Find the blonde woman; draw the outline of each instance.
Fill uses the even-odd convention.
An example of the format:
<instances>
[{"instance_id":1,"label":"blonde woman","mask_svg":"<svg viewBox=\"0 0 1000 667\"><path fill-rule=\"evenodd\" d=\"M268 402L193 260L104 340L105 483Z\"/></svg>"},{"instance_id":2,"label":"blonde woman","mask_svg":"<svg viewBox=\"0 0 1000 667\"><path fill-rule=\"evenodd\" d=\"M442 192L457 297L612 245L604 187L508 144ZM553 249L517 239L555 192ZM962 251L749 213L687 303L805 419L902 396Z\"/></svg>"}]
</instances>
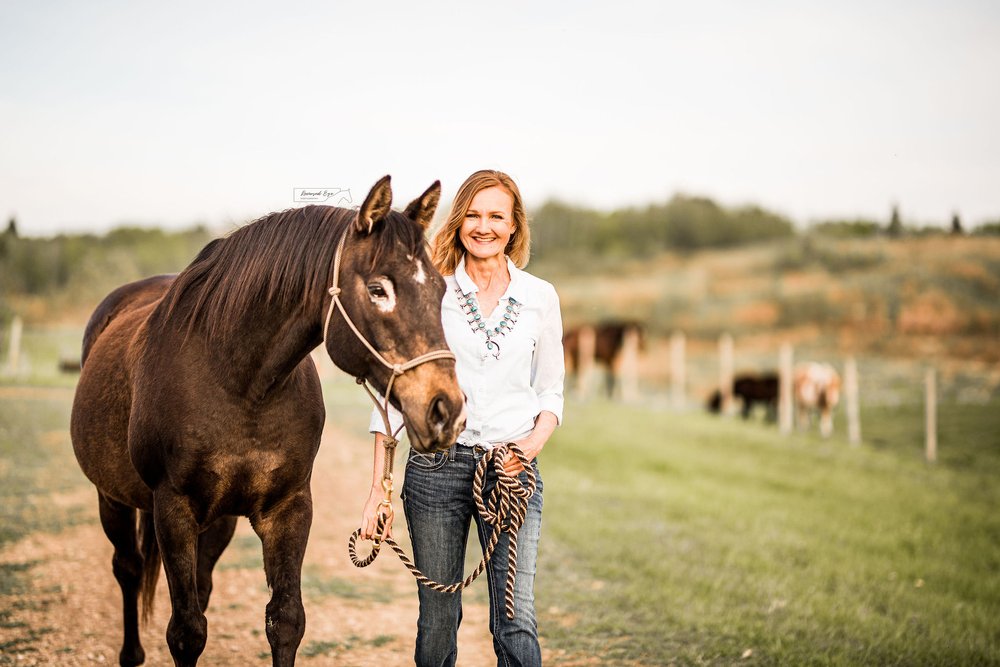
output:
<instances>
[{"instance_id":1,"label":"blonde woman","mask_svg":"<svg viewBox=\"0 0 1000 667\"><path fill-rule=\"evenodd\" d=\"M520 445L537 477L536 491L528 503L526 519L518 532L514 620L508 619L504 611L504 588L508 558L508 535L503 533L487 572L490 606L490 626L498 665L541 665L533 590L541 521L543 486L536 459L562 418L564 369L559 299L552 285L522 270L529 258L530 233L519 188L506 173L483 169L472 174L459 189L446 222L432 240L432 260L447 282L441 317L449 346L456 355L458 380L467 398L467 427L449 451L425 455L410 450L401 497L417 567L434 580L448 584L462 579L468 531L474 520L481 545L493 531L479 517L472 496L474 468L490 448L509 441ZM418 585L420 607L414 660L419 667L457 664L457 631L462 618L461 593L443 594ZM373 412L371 431L376 434L372 488L362 516L362 537L375 535L381 494L383 420ZM518 459L510 454L505 463L505 474L526 476ZM486 481L485 497L497 474L491 469ZM393 413L393 430L402 423L400 414Z\"/></svg>"}]
</instances>

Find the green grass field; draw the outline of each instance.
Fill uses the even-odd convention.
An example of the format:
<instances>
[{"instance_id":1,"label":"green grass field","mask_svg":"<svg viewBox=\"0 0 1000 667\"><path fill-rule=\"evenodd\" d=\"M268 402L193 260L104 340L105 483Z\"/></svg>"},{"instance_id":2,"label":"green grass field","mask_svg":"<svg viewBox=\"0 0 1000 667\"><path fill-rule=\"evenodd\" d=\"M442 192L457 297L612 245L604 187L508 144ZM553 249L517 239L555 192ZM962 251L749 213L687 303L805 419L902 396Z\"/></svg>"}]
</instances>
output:
<instances>
[{"instance_id":1,"label":"green grass field","mask_svg":"<svg viewBox=\"0 0 1000 667\"><path fill-rule=\"evenodd\" d=\"M852 449L842 437L824 441L805 433L782 438L773 427L695 414L680 415L601 403L571 406L564 425L544 452L545 530L537 594L543 631L549 645L593 654L606 664L955 665L1000 664L1000 488L995 484L1000 467L1000 401L988 405L941 406L940 462L933 466L922 461L922 413L917 405L866 410L863 421L870 444Z\"/></svg>"}]
</instances>

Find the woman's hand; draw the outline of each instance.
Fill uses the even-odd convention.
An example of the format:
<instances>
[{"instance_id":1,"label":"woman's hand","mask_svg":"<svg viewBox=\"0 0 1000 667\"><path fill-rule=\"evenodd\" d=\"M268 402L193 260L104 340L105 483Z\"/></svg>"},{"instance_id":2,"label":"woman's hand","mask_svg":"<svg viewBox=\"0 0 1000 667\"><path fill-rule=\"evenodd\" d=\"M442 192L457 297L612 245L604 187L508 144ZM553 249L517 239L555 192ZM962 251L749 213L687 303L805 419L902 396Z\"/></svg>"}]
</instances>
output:
<instances>
[{"instance_id":1,"label":"woman's hand","mask_svg":"<svg viewBox=\"0 0 1000 667\"><path fill-rule=\"evenodd\" d=\"M530 437L528 437L511 443L517 445L521 450L529 462L533 461L543 447ZM517 456L513 452L509 452L504 462L504 471L507 475L514 476L518 475L524 468Z\"/></svg>"},{"instance_id":2,"label":"woman's hand","mask_svg":"<svg viewBox=\"0 0 1000 667\"><path fill-rule=\"evenodd\" d=\"M533 461L542 450L558 423L556 415L544 410L536 417L534 429L526 438L512 442L520 448L529 462ZM525 470L520 461L511 451L505 460L504 465L504 472L509 475L514 476Z\"/></svg>"},{"instance_id":3,"label":"woman's hand","mask_svg":"<svg viewBox=\"0 0 1000 667\"><path fill-rule=\"evenodd\" d=\"M384 497L381 487L373 487L370 492L368 499L363 510L361 522L361 538L366 539L374 539L378 534L378 521L380 516L385 516L386 526L385 537L391 537L391 528L394 515L390 512L388 507L382 504L383 497Z\"/></svg>"}]
</instances>

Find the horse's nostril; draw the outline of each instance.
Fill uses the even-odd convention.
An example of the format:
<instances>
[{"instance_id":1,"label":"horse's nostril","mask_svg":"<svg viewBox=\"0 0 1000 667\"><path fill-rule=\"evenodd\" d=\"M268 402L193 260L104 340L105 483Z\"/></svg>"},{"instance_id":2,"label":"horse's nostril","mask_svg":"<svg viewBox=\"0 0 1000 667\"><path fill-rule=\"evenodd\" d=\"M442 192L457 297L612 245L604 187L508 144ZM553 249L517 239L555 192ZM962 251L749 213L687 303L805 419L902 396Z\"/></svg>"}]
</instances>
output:
<instances>
[{"instance_id":1,"label":"horse's nostril","mask_svg":"<svg viewBox=\"0 0 1000 667\"><path fill-rule=\"evenodd\" d=\"M439 395L433 399L429 407L428 417L428 421L436 430L440 431L445 428L450 418L450 414L447 401L443 396Z\"/></svg>"}]
</instances>

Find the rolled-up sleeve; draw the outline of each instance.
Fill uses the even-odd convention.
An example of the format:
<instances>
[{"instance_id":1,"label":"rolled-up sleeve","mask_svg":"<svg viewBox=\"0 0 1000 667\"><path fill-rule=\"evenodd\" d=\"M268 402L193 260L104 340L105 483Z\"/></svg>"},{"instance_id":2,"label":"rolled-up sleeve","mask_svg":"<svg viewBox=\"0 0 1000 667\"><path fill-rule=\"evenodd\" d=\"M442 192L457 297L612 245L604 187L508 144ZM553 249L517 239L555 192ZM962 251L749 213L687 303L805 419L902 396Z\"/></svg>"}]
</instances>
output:
<instances>
[{"instance_id":1,"label":"rolled-up sleeve","mask_svg":"<svg viewBox=\"0 0 1000 667\"><path fill-rule=\"evenodd\" d=\"M563 417L565 365L562 340L563 332L559 299L555 289L550 287L546 300L545 314L532 360L531 384L538 398L539 411L545 410L554 414L561 425Z\"/></svg>"},{"instance_id":2,"label":"rolled-up sleeve","mask_svg":"<svg viewBox=\"0 0 1000 667\"><path fill-rule=\"evenodd\" d=\"M377 433L381 433L385 435L392 435L386 433L385 423L378 408L373 407L370 422L369 432L373 434ZM388 407L388 412L390 427L393 433L397 433L403 426L403 414L391 404ZM383 396L376 394L381 405L384 401Z\"/></svg>"}]
</instances>

